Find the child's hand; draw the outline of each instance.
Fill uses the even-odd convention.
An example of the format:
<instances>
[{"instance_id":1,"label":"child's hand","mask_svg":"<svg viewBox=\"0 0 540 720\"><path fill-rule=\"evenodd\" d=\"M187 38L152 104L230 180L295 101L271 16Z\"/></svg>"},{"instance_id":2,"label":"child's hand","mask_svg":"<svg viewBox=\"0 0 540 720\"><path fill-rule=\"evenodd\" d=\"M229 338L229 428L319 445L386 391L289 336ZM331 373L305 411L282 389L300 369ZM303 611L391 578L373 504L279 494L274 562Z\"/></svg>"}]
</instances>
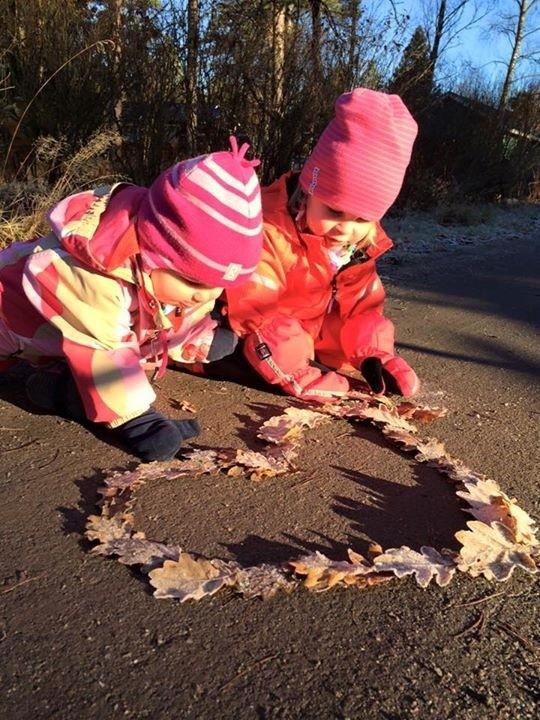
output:
<instances>
[{"instance_id":1,"label":"child's hand","mask_svg":"<svg viewBox=\"0 0 540 720\"><path fill-rule=\"evenodd\" d=\"M365 380L375 394L379 394L392 393L408 397L414 395L418 392L420 383L416 374L404 359L398 356L391 356L387 359L382 359L378 357L368 357L361 363L360 368Z\"/></svg>"},{"instance_id":2,"label":"child's hand","mask_svg":"<svg viewBox=\"0 0 540 720\"><path fill-rule=\"evenodd\" d=\"M154 409L150 408L139 416L119 426L112 431L132 452L140 457L144 462L161 461L171 459L177 454L184 440L197 436L200 431L197 421L193 419L187 420L171 420L166 418Z\"/></svg>"}]
</instances>

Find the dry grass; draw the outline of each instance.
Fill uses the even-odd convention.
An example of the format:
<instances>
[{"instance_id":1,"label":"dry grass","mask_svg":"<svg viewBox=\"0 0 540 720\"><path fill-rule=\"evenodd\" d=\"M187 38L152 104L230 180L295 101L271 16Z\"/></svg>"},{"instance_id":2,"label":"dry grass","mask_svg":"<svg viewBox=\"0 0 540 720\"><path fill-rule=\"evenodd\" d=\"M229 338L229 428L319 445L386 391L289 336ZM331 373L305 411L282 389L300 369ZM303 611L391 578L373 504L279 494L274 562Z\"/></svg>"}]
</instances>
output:
<instances>
[{"instance_id":1,"label":"dry grass","mask_svg":"<svg viewBox=\"0 0 540 720\"><path fill-rule=\"evenodd\" d=\"M28 182L11 181L0 188L0 249L16 241L31 239L47 232L46 213L50 207L68 195L102 183L109 183L119 179L117 175L111 173L107 155L119 141L118 133L106 130L97 132L73 155L67 157L65 144L61 139L41 138L35 146L35 165L38 171L38 177ZM51 177L57 178L52 181L47 180Z\"/></svg>"}]
</instances>

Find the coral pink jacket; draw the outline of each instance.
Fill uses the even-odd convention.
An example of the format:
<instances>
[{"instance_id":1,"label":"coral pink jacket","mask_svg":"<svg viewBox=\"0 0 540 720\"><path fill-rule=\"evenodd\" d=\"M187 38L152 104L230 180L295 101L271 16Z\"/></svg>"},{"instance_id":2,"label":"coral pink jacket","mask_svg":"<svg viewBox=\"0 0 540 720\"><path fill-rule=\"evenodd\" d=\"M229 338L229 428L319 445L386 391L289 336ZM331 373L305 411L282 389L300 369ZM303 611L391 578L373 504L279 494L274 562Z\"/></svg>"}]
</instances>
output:
<instances>
[{"instance_id":1,"label":"coral pink jacket","mask_svg":"<svg viewBox=\"0 0 540 720\"><path fill-rule=\"evenodd\" d=\"M326 365L335 369L357 367L364 358L372 356L382 357L394 354L394 336L392 322L383 317L384 289L376 270L375 260L394 245L379 224L375 242L362 257L353 255L351 262L337 271L331 260L324 238L299 231L289 212L286 182L289 175L285 175L262 191L264 224L264 240L262 257L256 271L245 285L227 291L228 309L231 325L238 334L244 336L262 327L275 317L286 316L296 318L314 341L317 358Z\"/></svg>"}]
</instances>

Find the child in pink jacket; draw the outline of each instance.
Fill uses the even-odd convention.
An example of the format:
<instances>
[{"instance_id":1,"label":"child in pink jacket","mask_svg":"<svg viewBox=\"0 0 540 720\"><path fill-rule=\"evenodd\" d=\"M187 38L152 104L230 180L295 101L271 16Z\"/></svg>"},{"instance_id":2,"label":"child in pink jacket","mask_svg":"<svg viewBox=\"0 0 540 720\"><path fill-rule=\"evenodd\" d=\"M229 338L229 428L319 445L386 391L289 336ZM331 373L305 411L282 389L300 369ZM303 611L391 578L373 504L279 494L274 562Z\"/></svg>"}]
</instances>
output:
<instances>
[{"instance_id":1,"label":"child in pink jacket","mask_svg":"<svg viewBox=\"0 0 540 720\"><path fill-rule=\"evenodd\" d=\"M232 352L236 340L230 330L220 327L211 314L215 301L224 289L246 282L260 258L262 239L260 188L253 168L258 162L245 160L246 144L239 149L231 137L231 151L214 153L176 164L164 172L148 189L123 183L70 196L54 207L48 217L52 233L33 241L17 243L0 252L0 362L4 368L21 358L41 368L27 382L27 396L39 407L77 419L103 424L130 450L145 461L170 459L177 453L183 440L199 433L196 421L170 421L151 407L156 396L146 375L149 363L161 376L169 360L181 363L209 362Z\"/></svg>"},{"instance_id":2,"label":"child in pink jacket","mask_svg":"<svg viewBox=\"0 0 540 720\"><path fill-rule=\"evenodd\" d=\"M384 289L376 270L376 259L393 246L379 222L399 194L418 128L400 97L360 87L337 98L334 116L299 174L287 173L262 192L264 236L261 260L254 274L243 288L226 289L230 326L244 339L243 352L248 361L265 380L304 400L326 402L348 391L348 379L335 372L322 372L314 361L336 370L360 370L374 393L391 392L414 396L419 386L418 378L406 361L395 353L393 324L383 315Z\"/></svg>"}]
</instances>

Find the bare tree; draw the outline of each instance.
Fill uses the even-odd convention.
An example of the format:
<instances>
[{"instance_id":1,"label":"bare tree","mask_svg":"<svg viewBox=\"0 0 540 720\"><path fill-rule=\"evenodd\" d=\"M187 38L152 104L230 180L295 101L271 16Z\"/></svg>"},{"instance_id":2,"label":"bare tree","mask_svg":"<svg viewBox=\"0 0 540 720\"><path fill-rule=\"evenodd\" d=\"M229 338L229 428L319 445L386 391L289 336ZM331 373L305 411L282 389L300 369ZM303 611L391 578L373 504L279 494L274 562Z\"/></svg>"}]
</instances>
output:
<instances>
[{"instance_id":1,"label":"bare tree","mask_svg":"<svg viewBox=\"0 0 540 720\"><path fill-rule=\"evenodd\" d=\"M445 51L459 36L461 32L477 24L488 14L488 10L482 6L478 0L423 0L424 28L431 47L430 55L431 73L433 79L440 58Z\"/></svg>"},{"instance_id":2,"label":"bare tree","mask_svg":"<svg viewBox=\"0 0 540 720\"><path fill-rule=\"evenodd\" d=\"M539 58L540 50L534 50L530 53L524 53L525 42L527 38L540 31L540 27L534 24L529 30L528 25L534 11L539 5L539 0L513 0L514 12L500 17L499 21L494 28L506 36L511 42L511 52L506 69L505 76L499 102L499 109L503 110L507 107L511 91L512 85L516 78L516 73L520 60Z\"/></svg>"}]
</instances>

